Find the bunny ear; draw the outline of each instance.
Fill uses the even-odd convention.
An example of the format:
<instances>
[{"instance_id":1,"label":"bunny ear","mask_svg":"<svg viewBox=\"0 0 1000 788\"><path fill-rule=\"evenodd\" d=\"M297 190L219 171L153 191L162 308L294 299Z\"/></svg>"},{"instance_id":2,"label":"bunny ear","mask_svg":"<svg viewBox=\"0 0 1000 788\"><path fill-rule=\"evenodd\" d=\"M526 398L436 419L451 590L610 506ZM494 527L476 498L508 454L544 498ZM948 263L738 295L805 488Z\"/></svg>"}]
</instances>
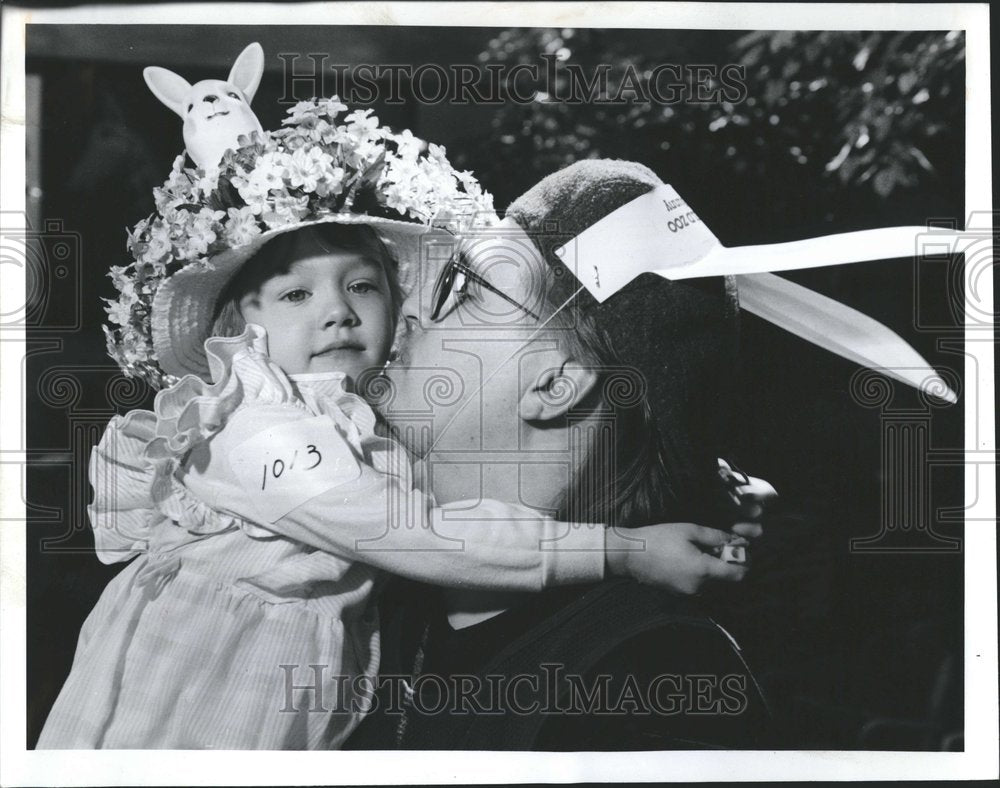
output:
<instances>
[{"instance_id":1,"label":"bunny ear","mask_svg":"<svg viewBox=\"0 0 1000 788\"><path fill-rule=\"evenodd\" d=\"M166 106L184 118L185 102L192 86L183 77L167 69L160 67L151 66L143 69L143 76L151 92Z\"/></svg>"},{"instance_id":2,"label":"bunny ear","mask_svg":"<svg viewBox=\"0 0 1000 788\"><path fill-rule=\"evenodd\" d=\"M255 42L246 47L237 58L231 70L227 81L242 90L248 103L252 101L260 82L264 68L264 53L262 47L259 43Z\"/></svg>"}]
</instances>

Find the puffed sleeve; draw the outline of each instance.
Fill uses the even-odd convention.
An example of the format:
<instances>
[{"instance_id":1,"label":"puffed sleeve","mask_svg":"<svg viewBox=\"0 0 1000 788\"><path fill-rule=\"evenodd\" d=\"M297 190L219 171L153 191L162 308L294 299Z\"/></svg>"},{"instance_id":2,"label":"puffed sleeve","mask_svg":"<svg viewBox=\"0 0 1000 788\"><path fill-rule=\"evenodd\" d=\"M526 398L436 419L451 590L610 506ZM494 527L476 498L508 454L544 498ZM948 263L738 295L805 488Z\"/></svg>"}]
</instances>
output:
<instances>
[{"instance_id":1,"label":"puffed sleeve","mask_svg":"<svg viewBox=\"0 0 1000 788\"><path fill-rule=\"evenodd\" d=\"M155 417L150 411L134 410L125 417L116 416L109 423L98 445L92 450L89 468L89 479L94 491L94 501L87 507L98 557L105 564L125 561L146 550L156 514L151 492L156 470L145 456L145 448L153 436Z\"/></svg>"}]
</instances>

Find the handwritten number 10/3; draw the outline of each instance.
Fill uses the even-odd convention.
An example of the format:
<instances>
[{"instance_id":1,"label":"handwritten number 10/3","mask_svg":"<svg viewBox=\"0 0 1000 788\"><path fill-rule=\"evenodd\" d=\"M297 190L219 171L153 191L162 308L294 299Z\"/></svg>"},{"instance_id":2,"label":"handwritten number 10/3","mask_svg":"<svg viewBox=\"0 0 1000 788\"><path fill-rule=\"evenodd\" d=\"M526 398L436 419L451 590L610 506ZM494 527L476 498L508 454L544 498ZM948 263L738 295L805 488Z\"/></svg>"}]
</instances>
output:
<instances>
[{"instance_id":1,"label":"handwritten number 10/3","mask_svg":"<svg viewBox=\"0 0 1000 788\"><path fill-rule=\"evenodd\" d=\"M278 458L269 463L265 462L263 466L263 470L261 490L265 490L268 478L279 479L286 470L290 471L294 469L298 453L297 448L287 466L284 460ZM307 457L311 456L314 458L311 465L303 468L303 470L311 470L317 467L322 461L322 455L314 444L308 444L306 453Z\"/></svg>"}]
</instances>

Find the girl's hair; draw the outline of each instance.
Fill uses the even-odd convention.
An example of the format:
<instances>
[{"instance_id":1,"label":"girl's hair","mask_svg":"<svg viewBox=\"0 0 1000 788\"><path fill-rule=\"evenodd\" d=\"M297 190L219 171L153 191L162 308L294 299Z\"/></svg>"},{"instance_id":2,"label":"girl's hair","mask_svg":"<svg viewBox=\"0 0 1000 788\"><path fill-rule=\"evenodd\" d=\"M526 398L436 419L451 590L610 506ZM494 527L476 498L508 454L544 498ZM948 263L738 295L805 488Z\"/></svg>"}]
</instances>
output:
<instances>
[{"instance_id":1,"label":"girl's hair","mask_svg":"<svg viewBox=\"0 0 1000 788\"><path fill-rule=\"evenodd\" d=\"M333 223L323 223L280 234L269 241L239 269L221 293L216 303L212 329L212 336L238 336L247 325L240 311L239 304L247 295L256 294L270 278L288 273L295 260L291 256L298 233L311 232L322 247L360 253L367 259L378 262L383 268L388 285L394 321L398 316L403 298L399 282L397 261L373 229L365 225L344 225Z\"/></svg>"},{"instance_id":2,"label":"girl's hair","mask_svg":"<svg viewBox=\"0 0 1000 788\"><path fill-rule=\"evenodd\" d=\"M573 463L566 488L558 505L557 519L573 522L591 522L630 528L660 522L693 521L721 525L727 516L724 489L713 469L703 467L704 458L688 456L670 444L669 437L660 427L643 391L646 385L642 372L622 363L607 332L600 327L589 309L580 307L579 298L570 298L578 283L557 266L547 266L544 300L553 309L571 300L552 323L567 352L598 371L598 381L591 391L567 413L567 419L580 425L571 432ZM691 484L692 468L703 470L696 475L704 484Z\"/></svg>"}]
</instances>

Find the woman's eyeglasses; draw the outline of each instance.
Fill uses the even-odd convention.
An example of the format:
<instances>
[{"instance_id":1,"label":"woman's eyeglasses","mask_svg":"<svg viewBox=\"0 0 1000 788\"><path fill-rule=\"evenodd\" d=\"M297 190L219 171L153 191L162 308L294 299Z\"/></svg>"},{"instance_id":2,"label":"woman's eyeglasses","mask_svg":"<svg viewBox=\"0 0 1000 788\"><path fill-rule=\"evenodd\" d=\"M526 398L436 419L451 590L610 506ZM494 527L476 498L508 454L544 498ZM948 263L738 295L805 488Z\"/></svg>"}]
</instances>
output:
<instances>
[{"instance_id":1,"label":"woman's eyeglasses","mask_svg":"<svg viewBox=\"0 0 1000 788\"><path fill-rule=\"evenodd\" d=\"M443 308L453 296L459 299L466 297L466 289L470 281L498 296L508 303L525 312L536 320L540 319L536 313L518 302L491 284L484 278L472 270L460 257L460 253L456 253L442 268L435 283L432 298L432 308L430 316L431 321L437 321L441 317Z\"/></svg>"}]
</instances>

